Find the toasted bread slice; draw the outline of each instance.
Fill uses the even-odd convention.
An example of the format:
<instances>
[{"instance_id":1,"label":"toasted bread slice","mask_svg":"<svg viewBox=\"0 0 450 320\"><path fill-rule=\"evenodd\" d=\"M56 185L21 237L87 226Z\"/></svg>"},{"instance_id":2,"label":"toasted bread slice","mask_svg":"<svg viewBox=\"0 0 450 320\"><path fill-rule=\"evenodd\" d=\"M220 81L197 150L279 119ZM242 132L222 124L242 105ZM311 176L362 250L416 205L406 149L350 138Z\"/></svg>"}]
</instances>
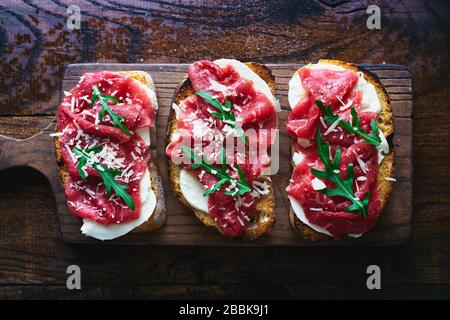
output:
<instances>
[{"instance_id":1,"label":"toasted bread slice","mask_svg":"<svg viewBox=\"0 0 450 320\"><path fill-rule=\"evenodd\" d=\"M363 73L365 80L372 84L374 86L381 104L381 110L377 117L377 124L379 128L385 136L389 143L394 132L393 115L388 94L383 86L377 76L365 69L354 64L349 63L337 60L323 60L323 59L318 62L340 66L346 69L357 72L359 71ZM394 150L391 142L389 145L389 153L384 155L384 158L380 164L377 180L378 188L381 204L381 208L383 208L387 201L392 190L393 182L385 179L387 177L392 177L394 173ZM292 227L297 231L305 238L312 241L323 241L333 239L332 237L318 232L313 229L299 220L291 206L290 208L289 216ZM291 146L291 158L293 149Z\"/></svg>"},{"instance_id":2,"label":"toasted bread slice","mask_svg":"<svg viewBox=\"0 0 450 320\"><path fill-rule=\"evenodd\" d=\"M153 161L156 157L156 147L154 144L156 132L155 133L155 128L151 128L150 160L149 161L148 168L150 173L151 187L156 196L157 202L152 214L148 220L131 231L133 233L141 233L150 232L157 229L165 222L166 216L166 211L165 209L163 187L158 168ZM54 140L54 146L57 163L59 167L59 174L62 184L64 185L69 177L69 173L61 156L61 147L57 136ZM152 90L156 92L153 80L147 72L139 71L125 71L120 73L122 73L138 81ZM60 128L56 127L55 132L59 132Z\"/></svg>"},{"instance_id":3,"label":"toasted bread slice","mask_svg":"<svg viewBox=\"0 0 450 320\"><path fill-rule=\"evenodd\" d=\"M257 213L254 222L247 227L244 237L249 240L253 240L258 238L264 234L269 232L275 220L275 197L273 188L269 177L262 177L260 181L265 182L269 187L269 193L261 197L258 201L255 208ZM215 227L223 234L221 230L214 220L205 212L192 207L185 198L181 191L180 184L180 175L181 167L177 165L168 159L169 178L172 189L179 200L183 205L194 212L198 219L208 226ZM275 94L275 80L269 68L259 63L249 62L245 64L267 83L272 93ZM195 92L188 77L185 77L179 86L175 93L173 101L177 105ZM173 133L177 130L177 121L175 112L171 108L167 131L167 143L171 142Z\"/></svg>"}]
</instances>

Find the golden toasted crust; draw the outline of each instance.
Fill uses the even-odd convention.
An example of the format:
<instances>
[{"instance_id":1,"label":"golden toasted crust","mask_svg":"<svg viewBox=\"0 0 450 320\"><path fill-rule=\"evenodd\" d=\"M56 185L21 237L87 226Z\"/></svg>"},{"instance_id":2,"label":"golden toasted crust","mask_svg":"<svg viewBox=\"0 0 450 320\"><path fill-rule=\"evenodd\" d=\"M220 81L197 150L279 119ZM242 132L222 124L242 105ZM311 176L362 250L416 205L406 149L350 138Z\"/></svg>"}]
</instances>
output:
<instances>
[{"instance_id":1,"label":"golden toasted crust","mask_svg":"<svg viewBox=\"0 0 450 320\"><path fill-rule=\"evenodd\" d=\"M364 75L365 80L374 85L379 99L381 103L381 111L377 117L377 122L378 126L385 136L388 141L390 141L390 137L394 132L393 115L388 94L378 78L368 70L353 64L337 60L321 60L318 62L337 65L356 72L361 71ZM392 190L393 182L385 179L387 177L392 177L394 173L394 152L393 147L390 143L390 152L386 154L379 167L377 179L379 195L381 203L381 208L383 208L387 201ZM299 220L290 206L289 218L292 225L296 231L297 231L305 238L312 241L325 241L333 238L321 233L317 232Z\"/></svg>"},{"instance_id":2,"label":"golden toasted crust","mask_svg":"<svg viewBox=\"0 0 450 320\"><path fill-rule=\"evenodd\" d=\"M155 193L157 202L154 212L149 219L138 227L132 230L133 233L149 232L158 228L164 223L165 219L164 210L157 210L162 205L159 199L163 198L157 177L159 173L150 156L148 167L150 173L151 185L152 189ZM54 147L57 163L59 167L59 176L64 186L69 177L69 173L61 156L61 147L57 136L54 140ZM126 71L122 73L136 80L155 91L155 86L151 77L147 72L139 71ZM55 132L59 132L60 128L56 127Z\"/></svg>"},{"instance_id":3,"label":"golden toasted crust","mask_svg":"<svg viewBox=\"0 0 450 320\"><path fill-rule=\"evenodd\" d=\"M257 217L254 223L249 226L246 230L245 238L251 240L256 239L264 234L269 232L275 220L275 199L273 187L269 179L263 176L260 181L266 182L269 187L269 193L261 197L257 203L255 209L257 213ZM221 230L213 219L209 217L208 213L191 207L183 195L180 188L180 174L181 168L168 159L169 180L173 191L181 203L186 207L192 210L200 221L202 221L205 225L215 227L223 234ZM259 63L249 62L245 64L266 82L273 94L275 91L275 80L269 68ZM176 91L173 102L178 104L189 96L195 93L189 78L186 77L181 83ZM169 118L167 133L167 142L170 142L173 134L177 128L177 121L175 113L172 109Z\"/></svg>"}]
</instances>

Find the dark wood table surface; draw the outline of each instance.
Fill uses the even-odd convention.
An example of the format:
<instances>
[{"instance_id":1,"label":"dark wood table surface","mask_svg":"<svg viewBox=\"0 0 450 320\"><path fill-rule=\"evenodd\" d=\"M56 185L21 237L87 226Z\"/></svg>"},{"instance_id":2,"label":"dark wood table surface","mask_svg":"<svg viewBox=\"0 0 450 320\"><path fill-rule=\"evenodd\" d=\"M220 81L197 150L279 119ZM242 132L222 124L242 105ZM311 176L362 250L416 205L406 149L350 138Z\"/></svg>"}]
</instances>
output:
<instances>
[{"instance_id":1,"label":"dark wood table surface","mask_svg":"<svg viewBox=\"0 0 450 320\"><path fill-rule=\"evenodd\" d=\"M0 3L0 134L21 138L35 134L49 123L53 117L64 68L67 64L81 62L186 63L201 59L228 57L267 63L305 63L326 57L361 63L390 63L408 65L413 75L414 91L414 208L412 236L406 244L394 247L225 248L197 247L142 247L68 246L61 241L55 214L55 204L46 178L29 168L18 168L0 172L0 298L395 298L450 298L450 92L449 88L450 62L450 6L448 1L255 1L149 1L87 0L16 1L6 0ZM82 291L66 289L66 267L72 264L80 265L82 272ZM373 264L379 265L382 273L382 290L369 291L366 287L366 267ZM378 4L381 9L381 30L369 30L366 26L368 4ZM75 3L81 8L81 30L68 30L66 7Z\"/></svg>"}]
</instances>

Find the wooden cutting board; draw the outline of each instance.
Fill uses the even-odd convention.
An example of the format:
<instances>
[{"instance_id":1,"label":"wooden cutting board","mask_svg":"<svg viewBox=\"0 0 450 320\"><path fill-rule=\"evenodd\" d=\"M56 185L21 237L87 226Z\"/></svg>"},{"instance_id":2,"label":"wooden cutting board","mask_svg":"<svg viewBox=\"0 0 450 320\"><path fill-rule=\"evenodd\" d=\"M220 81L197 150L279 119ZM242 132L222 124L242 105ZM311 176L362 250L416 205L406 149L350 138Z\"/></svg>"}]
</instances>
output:
<instances>
[{"instance_id":1,"label":"wooden cutting board","mask_svg":"<svg viewBox=\"0 0 450 320\"><path fill-rule=\"evenodd\" d=\"M395 120L395 130L393 141L396 155L394 188L388 203L375 227L359 239L352 239L314 243L304 240L292 229L288 219L289 204L285 190L290 177L289 140L284 131L288 105L287 97L288 83L293 74L301 65L297 64L279 64L269 65L276 79L276 96L280 100L283 110L279 115L280 137L280 168L278 174L272 177L276 194L276 221L270 234L252 242L228 239L220 235L216 229L204 226L191 212L183 207L172 193L167 178L167 169L165 153L165 138L167 121L174 92L179 83L186 74L188 64L74 64L67 67L62 84L62 90L69 90L76 84L83 73L101 70L119 71L132 70L142 70L150 73L155 81L159 106L156 124L158 165L162 176L162 182L166 197L167 221L158 231L147 234L130 234L112 241L103 242L83 236L80 231L81 220L71 214L68 208L59 177L53 149L53 138L48 135L54 131L55 121L40 133L25 140L19 140L0 136L0 170L18 166L29 166L41 172L48 178L54 194L62 239L68 243L90 244L157 245L233 246L264 246L359 245L388 245L401 244L409 238L411 232L413 167L412 162L412 80L408 67L397 65L361 65L379 77L389 93Z\"/></svg>"}]
</instances>

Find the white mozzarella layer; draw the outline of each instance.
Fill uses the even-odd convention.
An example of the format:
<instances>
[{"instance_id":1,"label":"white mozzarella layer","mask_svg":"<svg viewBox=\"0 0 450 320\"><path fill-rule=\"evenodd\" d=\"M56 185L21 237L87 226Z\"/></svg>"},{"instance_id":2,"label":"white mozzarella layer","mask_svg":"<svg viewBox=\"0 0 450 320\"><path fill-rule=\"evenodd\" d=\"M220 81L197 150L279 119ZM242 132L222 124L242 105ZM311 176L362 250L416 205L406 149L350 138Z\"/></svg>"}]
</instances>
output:
<instances>
[{"instance_id":1,"label":"white mozzarella layer","mask_svg":"<svg viewBox=\"0 0 450 320\"><path fill-rule=\"evenodd\" d=\"M179 180L181 192L189 204L194 208L200 210L204 212L208 212L208 202L209 196L204 197L203 194L204 190L202 186L198 180L191 174L187 171L181 168L180 175L180 182Z\"/></svg>"},{"instance_id":2,"label":"white mozzarella layer","mask_svg":"<svg viewBox=\"0 0 450 320\"><path fill-rule=\"evenodd\" d=\"M307 93L306 89L302 85L300 76L298 72L295 72L295 73L289 82L288 100L289 102L290 108L293 109L297 104Z\"/></svg>"},{"instance_id":3,"label":"white mozzarella layer","mask_svg":"<svg viewBox=\"0 0 450 320\"><path fill-rule=\"evenodd\" d=\"M145 85L141 82L137 80L133 79L135 83L137 83L141 88L145 90L145 91L149 97L155 110L159 109L158 108L158 104L157 100L156 93L151 87ZM153 87L153 80L150 81L152 85Z\"/></svg>"},{"instance_id":4,"label":"white mozzarella layer","mask_svg":"<svg viewBox=\"0 0 450 320\"><path fill-rule=\"evenodd\" d=\"M150 144L150 128L148 127L143 127L145 128L140 128L136 130L136 134L142 138L146 146L149 146Z\"/></svg>"},{"instance_id":5,"label":"white mozzarella layer","mask_svg":"<svg viewBox=\"0 0 450 320\"><path fill-rule=\"evenodd\" d=\"M331 232L330 234L326 229L311 223L309 221L305 215L302 207L298 201L294 198L290 196L289 197L291 204L291 206L295 214L300 221L305 224L309 226L309 227L317 232L325 234L331 236Z\"/></svg>"}]
</instances>

